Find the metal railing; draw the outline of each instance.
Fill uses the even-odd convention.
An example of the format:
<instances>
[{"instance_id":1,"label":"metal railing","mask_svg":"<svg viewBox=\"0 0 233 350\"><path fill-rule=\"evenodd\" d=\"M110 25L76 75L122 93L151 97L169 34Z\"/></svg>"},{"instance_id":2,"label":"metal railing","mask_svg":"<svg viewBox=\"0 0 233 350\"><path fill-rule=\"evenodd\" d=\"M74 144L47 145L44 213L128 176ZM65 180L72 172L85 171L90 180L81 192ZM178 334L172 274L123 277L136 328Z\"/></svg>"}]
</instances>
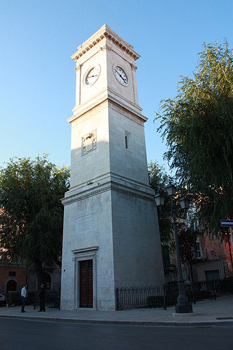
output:
<instances>
[{"instance_id":1,"label":"metal railing","mask_svg":"<svg viewBox=\"0 0 233 350\"><path fill-rule=\"evenodd\" d=\"M116 298L117 310L120 310L136 308L162 308L166 309L169 305L170 306L177 304L178 290L177 282L171 282L160 286L139 287L119 288L116 289ZM206 281L196 282L188 284L185 284L185 292L188 297L190 302L195 304L198 301L212 299L228 294L233 294L233 279L223 279L225 280L209 281L211 282Z\"/></svg>"},{"instance_id":2,"label":"metal railing","mask_svg":"<svg viewBox=\"0 0 233 350\"><path fill-rule=\"evenodd\" d=\"M116 291L117 309L119 310L137 308L144 308L148 307L147 299L150 297L156 296L160 296L164 294L164 290L163 286L155 287L150 286L152 287L138 288L139 287L124 288L116 289Z\"/></svg>"},{"instance_id":3,"label":"metal railing","mask_svg":"<svg viewBox=\"0 0 233 350\"><path fill-rule=\"evenodd\" d=\"M54 291L46 290L45 295L45 306L49 308L59 308L60 311L60 292L58 291ZM40 304L38 293L36 290L34 293L34 311L36 308L36 306Z\"/></svg>"}]
</instances>

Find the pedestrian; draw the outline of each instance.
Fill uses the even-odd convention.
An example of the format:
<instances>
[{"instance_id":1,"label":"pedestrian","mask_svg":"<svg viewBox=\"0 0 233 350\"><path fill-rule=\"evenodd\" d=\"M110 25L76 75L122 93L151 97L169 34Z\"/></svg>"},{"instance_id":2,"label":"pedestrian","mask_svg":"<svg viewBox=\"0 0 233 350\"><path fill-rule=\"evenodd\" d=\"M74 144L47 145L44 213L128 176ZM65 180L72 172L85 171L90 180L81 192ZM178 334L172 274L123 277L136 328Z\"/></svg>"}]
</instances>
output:
<instances>
[{"instance_id":1,"label":"pedestrian","mask_svg":"<svg viewBox=\"0 0 233 350\"><path fill-rule=\"evenodd\" d=\"M42 311L45 312L45 288L43 283L41 286L41 289L39 293L40 307L39 313L40 312Z\"/></svg>"},{"instance_id":2,"label":"pedestrian","mask_svg":"<svg viewBox=\"0 0 233 350\"><path fill-rule=\"evenodd\" d=\"M25 309L25 305L26 299L28 295L28 290L27 292L28 286L28 284L25 284L23 288L21 290L21 298L22 302L21 311L23 313L25 312L24 307Z\"/></svg>"}]
</instances>

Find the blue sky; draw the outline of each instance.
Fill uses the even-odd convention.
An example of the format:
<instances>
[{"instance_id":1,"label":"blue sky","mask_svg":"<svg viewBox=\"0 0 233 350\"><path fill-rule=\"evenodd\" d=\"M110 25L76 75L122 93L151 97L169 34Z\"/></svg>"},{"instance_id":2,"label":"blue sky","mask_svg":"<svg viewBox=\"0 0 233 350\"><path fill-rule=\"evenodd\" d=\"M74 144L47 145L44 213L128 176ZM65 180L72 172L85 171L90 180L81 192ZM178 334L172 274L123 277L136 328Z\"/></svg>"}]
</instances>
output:
<instances>
[{"instance_id":1,"label":"blue sky","mask_svg":"<svg viewBox=\"0 0 233 350\"><path fill-rule=\"evenodd\" d=\"M202 49L203 42L212 43L216 41L223 43L225 38L233 49L233 0L136 0L96 1L90 0L0 0L0 131L0 167L12 157L30 157L35 158L38 154L49 153L49 159L57 165L70 165L70 126L67 122L75 103L75 65L70 57L84 41L93 34L105 23L132 45L141 56L137 63L137 75L139 103L143 110L143 114L149 118L145 126L148 160L157 161L167 169L163 157L166 147L157 131L158 123L153 122L155 111L158 111L160 100L174 97L177 93L177 85L181 76L191 76L197 64L198 54Z\"/></svg>"}]
</instances>

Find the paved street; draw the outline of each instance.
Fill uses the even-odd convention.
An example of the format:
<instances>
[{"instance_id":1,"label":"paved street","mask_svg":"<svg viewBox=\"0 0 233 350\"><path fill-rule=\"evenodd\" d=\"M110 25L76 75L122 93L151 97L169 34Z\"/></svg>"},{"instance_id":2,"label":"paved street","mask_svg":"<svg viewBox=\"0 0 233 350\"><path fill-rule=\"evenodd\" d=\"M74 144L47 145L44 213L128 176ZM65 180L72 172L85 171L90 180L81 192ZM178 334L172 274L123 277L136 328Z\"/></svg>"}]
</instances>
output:
<instances>
[{"instance_id":1,"label":"paved street","mask_svg":"<svg viewBox=\"0 0 233 350\"><path fill-rule=\"evenodd\" d=\"M0 350L74 350L125 350L152 350L193 350L216 350L233 350L233 295L217 299L200 302L193 306L195 315L174 315L174 306L166 310L160 309L140 309L106 312L91 310L79 309L71 311L63 311L48 308L42 313L30 306L26 306L26 313L20 313L20 307L0 307Z\"/></svg>"},{"instance_id":2,"label":"paved street","mask_svg":"<svg viewBox=\"0 0 233 350\"><path fill-rule=\"evenodd\" d=\"M0 333L1 331L0 346L0 350L71 350L132 350L193 350L191 349L200 350L208 349L215 350L232 350L233 338L233 325L219 327L217 326L180 327L160 326L115 325L103 324L83 324L29 320L23 320L11 318L0 318Z\"/></svg>"}]
</instances>

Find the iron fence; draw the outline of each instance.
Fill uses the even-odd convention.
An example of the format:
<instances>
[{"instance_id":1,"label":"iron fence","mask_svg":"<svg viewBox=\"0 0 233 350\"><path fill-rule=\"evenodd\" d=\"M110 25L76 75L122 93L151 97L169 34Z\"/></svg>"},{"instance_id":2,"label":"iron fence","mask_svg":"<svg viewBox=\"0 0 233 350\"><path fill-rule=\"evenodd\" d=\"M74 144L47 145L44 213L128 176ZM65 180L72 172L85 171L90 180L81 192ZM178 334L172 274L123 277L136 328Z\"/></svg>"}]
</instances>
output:
<instances>
[{"instance_id":1,"label":"iron fence","mask_svg":"<svg viewBox=\"0 0 233 350\"><path fill-rule=\"evenodd\" d=\"M60 310L60 292L58 291L52 291L46 290L45 295L45 306L49 308L59 308ZM38 293L36 290L34 293L34 311L36 308L36 306L40 304Z\"/></svg>"},{"instance_id":2,"label":"iron fence","mask_svg":"<svg viewBox=\"0 0 233 350\"><path fill-rule=\"evenodd\" d=\"M150 286L152 287L138 288L139 287L124 288L116 289L117 309L119 310L137 308L144 308L148 307L148 305L147 301L149 297L158 296L159 296L163 295L164 291L164 290L163 286L155 287Z\"/></svg>"},{"instance_id":3,"label":"iron fence","mask_svg":"<svg viewBox=\"0 0 233 350\"><path fill-rule=\"evenodd\" d=\"M165 309L169 306L175 305L177 303L178 291L178 286L177 282L171 282L160 286L120 288L116 288L116 294L117 310L120 310L136 308L163 308ZM185 284L185 292L188 297L190 302L195 304L198 301L212 299L228 294L233 294L233 279L223 279L225 280L209 281L204 281Z\"/></svg>"}]
</instances>

